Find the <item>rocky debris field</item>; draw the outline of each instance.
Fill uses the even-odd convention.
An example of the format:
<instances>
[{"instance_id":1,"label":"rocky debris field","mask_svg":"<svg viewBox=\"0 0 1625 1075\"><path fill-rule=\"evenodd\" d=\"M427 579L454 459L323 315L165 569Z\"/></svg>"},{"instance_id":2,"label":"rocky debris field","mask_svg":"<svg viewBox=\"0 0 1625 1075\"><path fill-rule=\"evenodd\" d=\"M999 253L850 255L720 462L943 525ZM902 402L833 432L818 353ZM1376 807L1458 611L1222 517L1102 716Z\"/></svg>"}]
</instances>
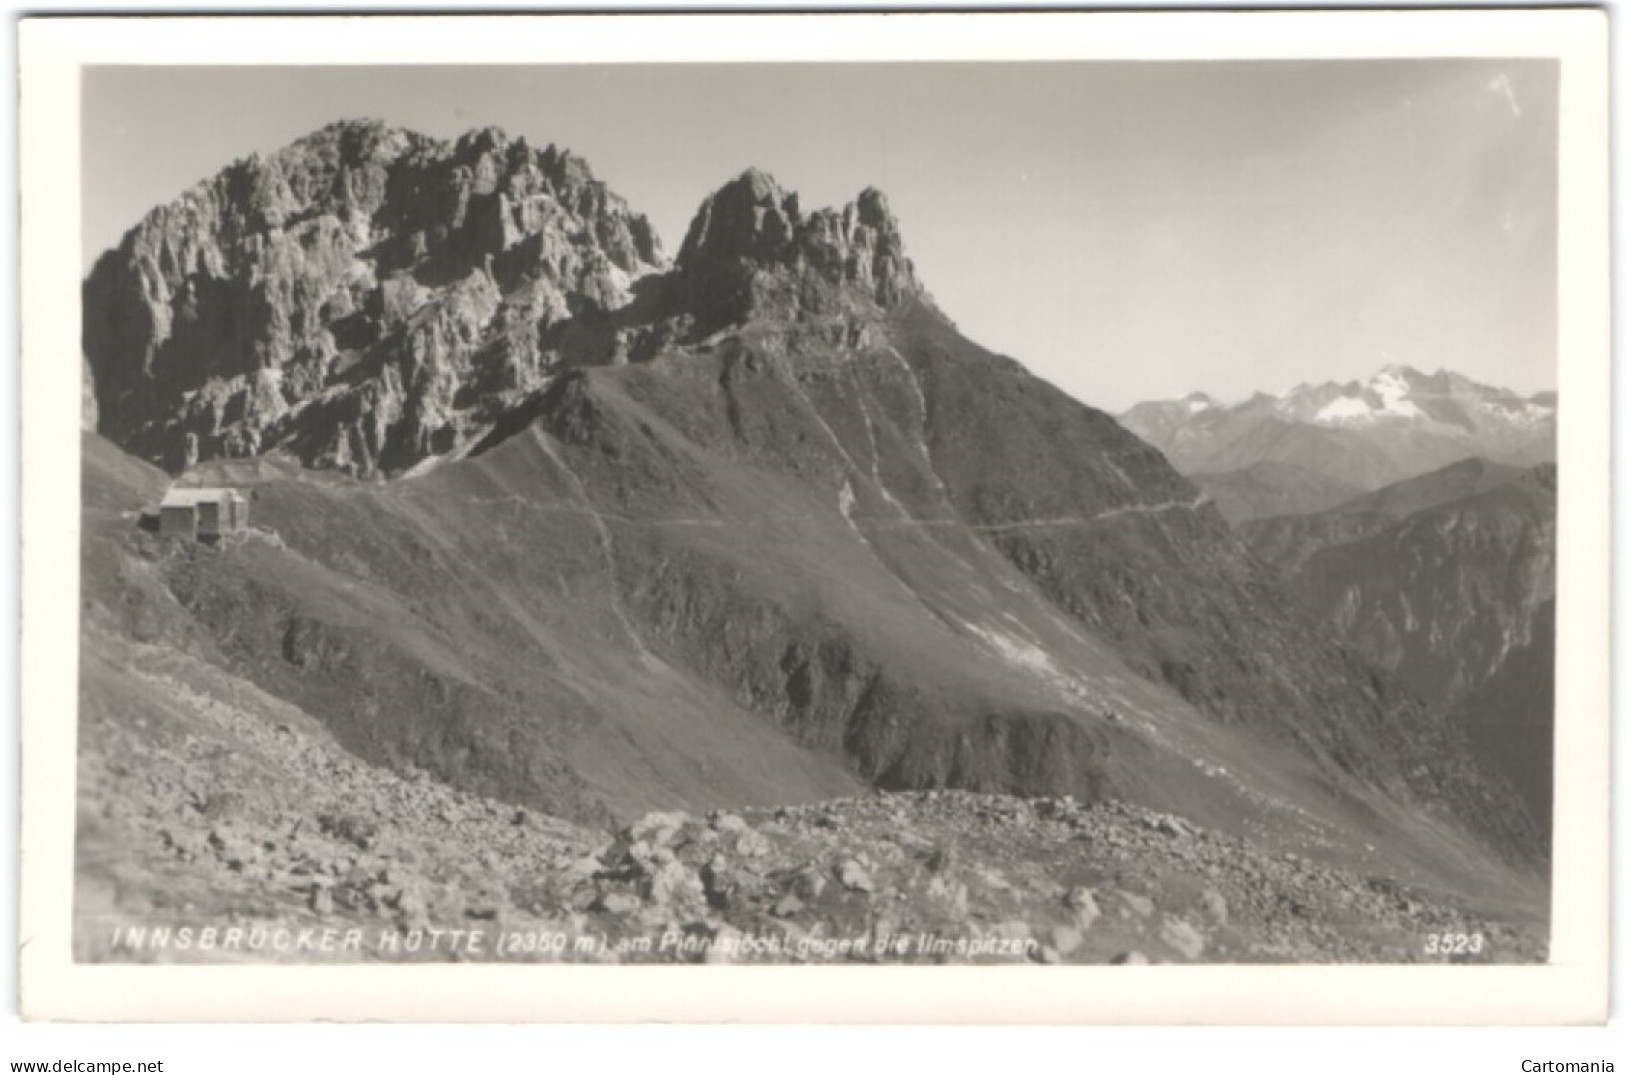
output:
<instances>
[{"instance_id":1,"label":"rocky debris field","mask_svg":"<svg viewBox=\"0 0 1625 1075\"><path fill-rule=\"evenodd\" d=\"M119 706L83 705L76 950L90 960L327 960L486 959L568 961L1145 963L1471 960L1518 961L1544 958L1544 936L1510 924L1473 920L1388 879L1339 870L1129 805L938 791L866 796L800 806L729 811L652 813L611 834L449 790L420 774L397 774L352 760L308 716L198 662L137 648L87 674L125 680Z\"/></svg>"},{"instance_id":2,"label":"rocky debris field","mask_svg":"<svg viewBox=\"0 0 1625 1075\"><path fill-rule=\"evenodd\" d=\"M1482 922L1469 922L1381 877L1361 877L1326 868L1294 855L1264 855L1243 841L1197 829L1179 818L1110 802L1085 807L1072 801L930 791L841 800L801 807L707 814L655 813L619 832L587 879L564 894L577 905L591 891L584 928L605 931L611 938L679 928L702 939L693 949L714 959L731 952L775 958L774 938L787 958L836 947L839 958L940 962L1029 960L1044 963L1112 963L1230 961L1407 960L1420 954L1429 934L1480 934L1504 956L1528 950L1525 939Z\"/></svg>"}]
</instances>

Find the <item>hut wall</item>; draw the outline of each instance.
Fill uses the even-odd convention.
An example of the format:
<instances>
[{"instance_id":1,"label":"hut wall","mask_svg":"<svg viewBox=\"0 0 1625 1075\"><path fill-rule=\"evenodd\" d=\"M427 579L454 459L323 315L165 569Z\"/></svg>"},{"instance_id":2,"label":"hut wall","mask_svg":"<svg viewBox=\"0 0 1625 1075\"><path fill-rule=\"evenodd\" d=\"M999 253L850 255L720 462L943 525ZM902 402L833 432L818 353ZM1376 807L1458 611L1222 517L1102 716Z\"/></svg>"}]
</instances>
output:
<instances>
[{"instance_id":1,"label":"hut wall","mask_svg":"<svg viewBox=\"0 0 1625 1075\"><path fill-rule=\"evenodd\" d=\"M167 506L160 509L160 534L194 534L196 530L196 510L190 506Z\"/></svg>"}]
</instances>

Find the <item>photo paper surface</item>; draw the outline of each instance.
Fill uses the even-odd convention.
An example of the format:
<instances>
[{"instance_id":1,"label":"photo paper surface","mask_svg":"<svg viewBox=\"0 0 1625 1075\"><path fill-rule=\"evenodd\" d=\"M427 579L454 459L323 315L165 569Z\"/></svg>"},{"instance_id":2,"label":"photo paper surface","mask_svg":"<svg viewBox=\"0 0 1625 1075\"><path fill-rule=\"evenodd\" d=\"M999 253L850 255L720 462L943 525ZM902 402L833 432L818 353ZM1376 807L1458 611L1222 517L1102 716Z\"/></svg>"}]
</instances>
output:
<instances>
[{"instance_id":1,"label":"photo paper surface","mask_svg":"<svg viewBox=\"0 0 1625 1075\"><path fill-rule=\"evenodd\" d=\"M25 1007L43 1018L1578 1022L1606 1007L1608 469L1607 274L1601 17L1547 14L28 20L23 39ZM223 36L255 40L243 62L220 64Z\"/></svg>"}]
</instances>

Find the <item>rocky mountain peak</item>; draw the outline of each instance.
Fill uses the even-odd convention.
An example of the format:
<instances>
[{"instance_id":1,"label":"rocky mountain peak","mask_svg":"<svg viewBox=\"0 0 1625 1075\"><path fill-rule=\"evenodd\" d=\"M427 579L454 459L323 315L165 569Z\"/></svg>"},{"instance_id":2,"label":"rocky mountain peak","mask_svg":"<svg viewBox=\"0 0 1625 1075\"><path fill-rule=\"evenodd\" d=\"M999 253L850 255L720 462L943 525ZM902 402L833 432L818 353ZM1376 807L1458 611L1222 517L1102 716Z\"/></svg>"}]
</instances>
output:
<instances>
[{"instance_id":1,"label":"rocky mountain peak","mask_svg":"<svg viewBox=\"0 0 1625 1075\"><path fill-rule=\"evenodd\" d=\"M752 167L708 197L695 217L675 262L685 297L703 321L733 322L755 313L823 312L857 303L888 309L925 294L905 253L899 225L883 192L869 186L842 209L826 208L804 213L798 194L787 192L772 176Z\"/></svg>"},{"instance_id":2,"label":"rocky mountain peak","mask_svg":"<svg viewBox=\"0 0 1625 1075\"><path fill-rule=\"evenodd\" d=\"M1409 382L1417 380L1424 376L1420 371L1413 367L1402 363L1389 363L1379 369L1374 380L1383 379L1391 379Z\"/></svg>"},{"instance_id":3,"label":"rocky mountain peak","mask_svg":"<svg viewBox=\"0 0 1625 1075\"><path fill-rule=\"evenodd\" d=\"M475 153L505 150L511 142L505 130L494 126L480 127L464 133L457 140L456 149L459 156Z\"/></svg>"},{"instance_id":4,"label":"rocky mountain peak","mask_svg":"<svg viewBox=\"0 0 1625 1075\"><path fill-rule=\"evenodd\" d=\"M327 125L273 153L243 158L151 212L99 261L85 285L84 352L94 379L98 430L134 452L174 470L209 458L287 449L306 463L368 475L392 473L456 448L536 389L560 365L613 361L620 345L604 316L631 303L638 279L667 268L654 228L593 174L584 160L552 145L540 149L489 126L446 142L368 119Z\"/></svg>"},{"instance_id":5,"label":"rocky mountain peak","mask_svg":"<svg viewBox=\"0 0 1625 1075\"><path fill-rule=\"evenodd\" d=\"M93 383L97 430L138 454L175 471L211 458L289 451L305 463L373 477L401 473L430 457L455 453L534 393L560 368L645 358L667 342L757 318L809 327L823 340L837 321L855 339L885 313L922 294L886 195L871 187L840 209L803 210L798 196L753 167L722 186L700 207L672 270L649 222L595 176L585 160L555 145L536 146L497 127L479 127L447 141L365 119L333 122L271 153L240 159L151 213L99 262L86 284L84 345Z\"/></svg>"},{"instance_id":6,"label":"rocky mountain peak","mask_svg":"<svg viewBox=\"0 0 1625 1075\"><path fill-rule=\"evenodd\" d=\"M859 195L856 203L862 222L870 227L896 229L896 222L891 212L888 199L883 192L873 187L866 187Z\"/></svg>"},{"instance_id":7,"label":"rocky mountain peak","mask_svg":"<svg viewBox=\"0 0 1625 1075\"><path fill-rule=\"evenodd\" d=\"M753 167L721 187L704 202L691 224L677 259L678 270L698 274L729 269L739 262L771 263L782 255L802 220L797 197L786 193L772 177Z\"/></svg>"},{"instance_id":8,"label":"rocky mountain peak","mask_svg":"<svg viewBox=\"0 0 1625 1075\"><path fill-rule=\"evenodd\" d=\"M339 148L352 162L370 154L381 147L404 144L424 144L430 141L427 137L389 124L381 120L362 117L336 120L296 140L282 153L307 152L325 145Z\"/></svg>"}]
</instances>

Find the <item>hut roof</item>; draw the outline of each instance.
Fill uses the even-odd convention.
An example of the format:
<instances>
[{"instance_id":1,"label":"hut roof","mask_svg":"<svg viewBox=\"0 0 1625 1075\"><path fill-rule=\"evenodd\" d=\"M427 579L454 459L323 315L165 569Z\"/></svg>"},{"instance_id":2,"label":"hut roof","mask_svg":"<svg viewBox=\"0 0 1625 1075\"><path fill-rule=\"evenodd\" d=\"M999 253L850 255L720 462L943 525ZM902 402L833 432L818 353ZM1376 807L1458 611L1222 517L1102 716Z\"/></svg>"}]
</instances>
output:
<instances>
[{"instance_id":1,"label":"hut roof","mask_svg":"<svg viewBox=\"0 0 1625 1075\"><path fill-rule=\"evenodd\" d=\"M161 507L193 507L201 503L216 502L239 499L239 494L233 489L218 487L196 487L192 488L172 488L167 491L161 503Z\"/></svg>"}]
</instances>

